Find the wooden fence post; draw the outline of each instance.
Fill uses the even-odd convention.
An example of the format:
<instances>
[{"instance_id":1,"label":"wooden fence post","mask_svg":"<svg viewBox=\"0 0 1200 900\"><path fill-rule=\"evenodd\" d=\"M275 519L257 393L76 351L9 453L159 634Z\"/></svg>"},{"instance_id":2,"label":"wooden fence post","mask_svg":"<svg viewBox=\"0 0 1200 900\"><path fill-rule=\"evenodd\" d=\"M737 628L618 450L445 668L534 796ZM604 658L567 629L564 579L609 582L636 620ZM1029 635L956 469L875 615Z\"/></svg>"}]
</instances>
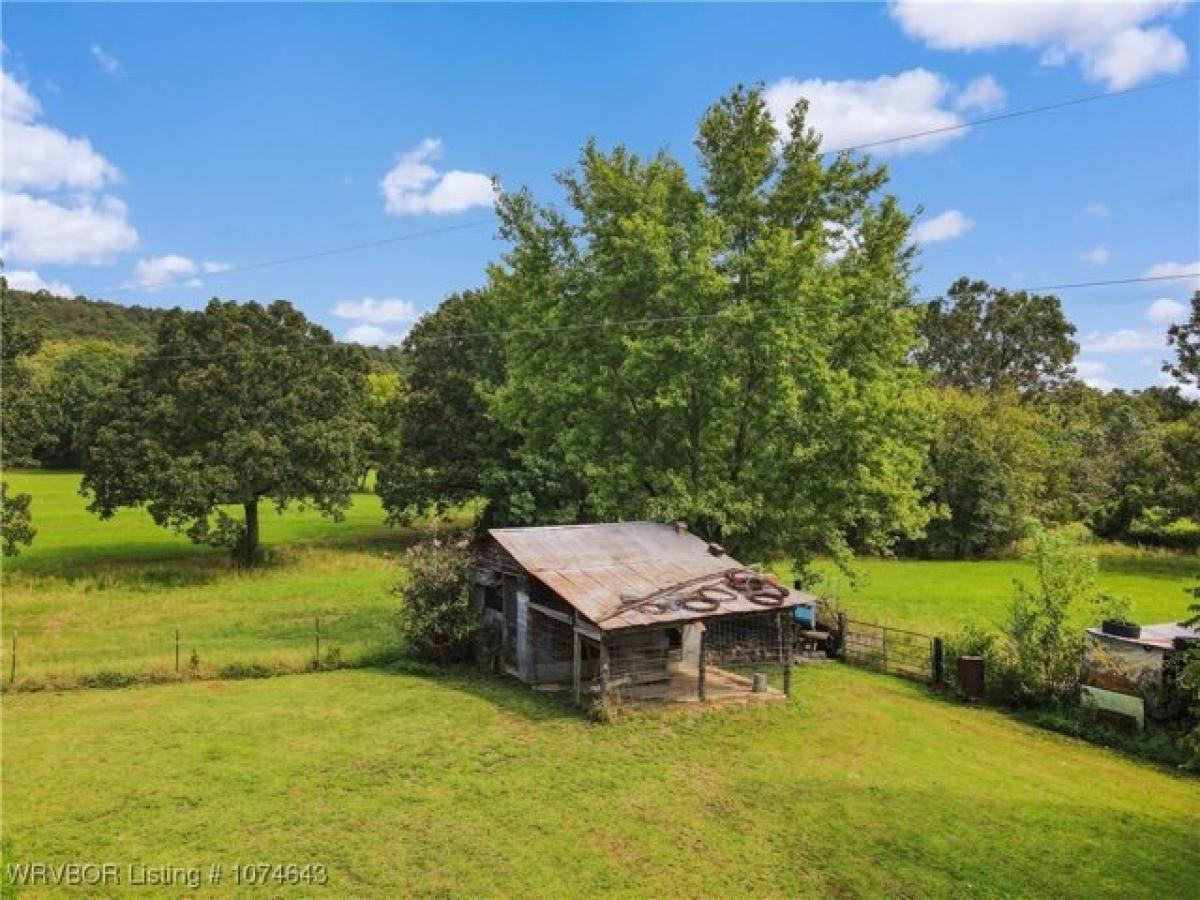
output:
<instances>
[{"instance_id":1,"label":"wooden fence post","mask_svg":"<svg viewBox=\"0 0 1200 900\"><path fill-rule=\"evenodd\" d=\"M578 613L572 612L573 653L572 670L572 678L574 701L577 706L581 705L582 675L582 655L581 638L578 629Z\"/></svg>"},{"instance_id":2,"label":"wooden fence post","mask_svg":"<svg viewBox=\"0 0 1200 900\"><path fill-rule=\"evenodd\" d=\"M933 639L932 650L933 648L932 671L934 684L941 685L944 683L944 643L942 637L938 636Z\"/></svg>"},{"instance_id":3,"label":"wooden fence post","mask_svg":"<svg viewBox=\"0 0 1200 900\"><path fill-rule=\"evenodd\" d=\"M792 637L792 618L790 612L784 612L780 614L780 625L783 636L783 688L786 697L791 697L792 691L793 646Z\"/></svg>"},{"instance_id":4,"label":"wooden fence post","mask_svg":"<svg viewBox=\"0 0 1200 900\"><path fill-rule=\"evenodd\" d=\"M598 699L602 710L606 708L610 689L610 673L611 675L609 649L602 634L600 640L598 666Z\"/></svg>"},{"instance_id":5,"label":"wooden fence post","mask_svg":"<svg viewBox=\"0 0 1200 900\"><path fill-rule=\"evenodd\" d=\"M17 652L18 632L14 628L12 638L11 662L10 675L10 684L15 683L15 679L17 668Z\"/></svg>"}]
</instances>

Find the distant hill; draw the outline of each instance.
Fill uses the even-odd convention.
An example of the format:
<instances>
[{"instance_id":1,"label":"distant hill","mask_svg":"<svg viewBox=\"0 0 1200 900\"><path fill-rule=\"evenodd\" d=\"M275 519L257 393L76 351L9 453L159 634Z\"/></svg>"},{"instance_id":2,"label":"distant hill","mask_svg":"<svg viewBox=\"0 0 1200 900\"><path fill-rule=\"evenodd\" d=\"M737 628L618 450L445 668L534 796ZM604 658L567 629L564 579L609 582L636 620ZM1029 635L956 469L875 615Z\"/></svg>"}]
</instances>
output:
<instances>
[{"instance_id":1,"label":"distant hill","mask_svg":"<svg viewBox=\"0 0 1200 900\"><path fill-rule=\"evenodd\" d=\"M43 291L34 293L6 288L3 301L18 320L37 330L45 340L56 341L99 339L141 347L153 345L158 322L167 310L137 306L130 306L80 297L70 298L55 296Z\"/></svg>"},{"instance_id":2,"label":"distant hill","mask_svg":"<svg viewBox=\"0 0 1200 900\"><path fill-rule=\"evenodd\" d=\"M154 344L159 322L168 309L121 304L82 297L70 298L56 296L44 291L34 293L8 288L3 291L3 301L18 320L37 330L45 341L73 341L99 339L137 347L150 347ZM394 369L400 365L399 348L382 348L369 346L364 348L369 359L379 368Z\"/></svg>"}]
</instances>

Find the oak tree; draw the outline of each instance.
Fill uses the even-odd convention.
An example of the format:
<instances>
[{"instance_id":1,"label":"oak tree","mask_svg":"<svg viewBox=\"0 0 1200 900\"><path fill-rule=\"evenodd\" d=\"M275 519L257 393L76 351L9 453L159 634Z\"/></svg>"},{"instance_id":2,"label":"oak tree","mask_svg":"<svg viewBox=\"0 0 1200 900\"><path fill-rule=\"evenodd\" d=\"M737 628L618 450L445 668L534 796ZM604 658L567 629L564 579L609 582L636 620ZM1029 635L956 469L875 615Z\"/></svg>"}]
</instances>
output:
<instances>
[{"instance_id":1,"label":"oak tree","mask_svg":"<svg viewBox=\"0 0 1200 900\"><path fill-rule=\"evenodd\" d=\"M1164 363L1163 369L1184 385L1200 386L1200 289L1192 294L1190 316L1186 321L1171 325L1167 332L1167 344L1174 349L1176 356L1175 362Z\"/></svg>"},{"instance_id":2,"label":"oak tree","mask_svg":"<svg viewBox=\"0 0 1200 900\"><path fill-rule=\"evenodd\" d=\"M155 348L136 360L119 383L94 406L88 425L82 490L91 500L89 508L105 519L121 507L144 505L157 524L187 533L193 540L230 546L241 563L251 563L259 557L259 505L265 501L282 510L293 502L312 505L325 514L338 519L348 505L362 467L365 428L362 415L366 361L360 349L340 344L286 301L241 304L213 299L202 312L171 311L161 322ZM230 514L230 506L241 509L240 521Z\"/></svg>"},{"instance_id":3,"label":"oak tree","mask_svg":"<svg viewBox=\"0 0 1200 900\"><path fill-rule=\"evenodd\" d=\"M1016 391L1027 393L1069 382L1074 373L1072 363L1080 348L1072 338L1077 329L1064 315L1058 297L993 287L982 281L960 278L944 295L927 303L918 328L924 344L917 354L918 363L932 372L939 384L964 390Z\"/></svg>"}]
</instances>

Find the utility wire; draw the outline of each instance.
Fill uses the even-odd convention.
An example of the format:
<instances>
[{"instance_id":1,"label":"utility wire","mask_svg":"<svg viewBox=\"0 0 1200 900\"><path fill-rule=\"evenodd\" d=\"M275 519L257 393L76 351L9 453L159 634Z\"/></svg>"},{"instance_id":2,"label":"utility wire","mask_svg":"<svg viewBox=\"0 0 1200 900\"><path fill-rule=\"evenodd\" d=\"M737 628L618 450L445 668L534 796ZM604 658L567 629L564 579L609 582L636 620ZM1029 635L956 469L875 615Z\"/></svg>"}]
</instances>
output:
<instances>
[{"instance_id":1,"label":"utility wire","mask_svg":"<svg viewBox=\"0 0 1200 900\"><path fill-rule=\"evenodd\" d=\"M386 237L358 243L344 245L232 267L203 275L206 279L347 253L365 249L474 228L495 223L495 217L464 223ZM157 290L183 283L183 278L190 279L196 277L194 273L186 276L146 285L126 284L109 288L96 294L108 294L151 289Z\"/></svg>"},{"instance_id":2,"label":"utility wire","mask_svg":"<svg viewBox=\"0 0 1200 900\"><path fill-rule=\"evenodd\" d=\"M423 340L433 343L443 343L480 338L490 338L520 335L554 334L577 331L629 328L712 320L727 314L727 310L710 313L618 320L600 320L549 326L452 333L428 337ZM1141 283L1153 283L1194 278L1200 278L1200 271L1173 275L1129 277L1115 279L1062 283L1011 289L1011 293L1036 293ZM150 354L154 360L211 360L311 352L344 349L349 344L339 342L323 346L290 348L264 348L258 351L243 351L221 354L192 354L164 355ZM942 293L913 300L916 304L927 303L940 298Z\"/></svg>"},{"instance_id":3,"label":"utility wire","mask_svg":"<svg viewBox=\"0 0 1200 900\"><path fill-rule=\"evenodd\" d=\"M1192 83L1200 79L1200 74L1116 91L1081 96L1044 105L1029 107L975 119L948 126L911 133L820 152L821 157L862 150L1013 119L1146 91ZM204 275L210 278L310 260L488 225L497 221L495 216L471 222L316 250L310 252L238 266ZM145 290L147 286L125 284L97 292L92 296ZM183 283L185 276L148 286L157 290ZM187 279L196 277L188 274Z\"/></svg>"},{"instance_id":4,"label":"utility wire","mask_svg":"<svg viewBox=\"0 0 1200 900\"><path fill-rule=\"evenodd\" d=\"M1047 104L1019 109L967 121L956 124L844 147L837 150L823 151L821 156L857 151L930 136L958 131L981 125L1043 113L1141 92L1197 82L1200 74L1181 78L1109 92L1087 95Z\"/></svg>"}]
</instances>

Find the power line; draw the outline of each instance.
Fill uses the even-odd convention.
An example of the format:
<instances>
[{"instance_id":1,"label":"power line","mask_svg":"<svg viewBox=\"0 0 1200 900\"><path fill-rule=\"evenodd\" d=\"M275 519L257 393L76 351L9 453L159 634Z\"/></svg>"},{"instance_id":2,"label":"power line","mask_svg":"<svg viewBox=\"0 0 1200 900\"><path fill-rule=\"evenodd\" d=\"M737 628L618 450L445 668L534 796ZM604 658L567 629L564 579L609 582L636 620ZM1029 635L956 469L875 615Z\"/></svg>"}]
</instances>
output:
<instances>
[{"instance_id":1,"label":"power line","mask_svg":"<svg viewBox=\"0 0 1200 900\"><path fill-rule=\"evenodd\" d=\"M546 326L452 333L424 339L431 342L440 343L480 338L490 338L521 335L555 334L576 331L617 329L627 327L631 328L712 320L725 315L727 310L710 313L618 320L602 320ZM1070 282L1010 289L1012 293L1033 293L1180 280L1200 277L1200 271L1158 276L1142 276L1079 282ZM346 348L346 344L340 342L320 347L278 348L264 348L258 351L246 351L218 354L153 355L154 360L209 360L311 352L322 350ZM913 303L928 303L944 295L938 294L915 299Z\"/></svg>"},{"instance_id":2,"label":"power line","mask_svg":"<svg viewBox=\"0 0 1200 900\"><path fill-rule=\"evenodd\" d=\"M1196 82L1200 76L1190 76L1111 92L1093 94L979 118L952 125L910 133L821 152L821 157L851 152L967 129L981 125L1004 121L1137 93ZM311 260L395 243L483 226L497 222L495 216L471 222L316 250L310 252L238 266L206 274L205 279ZM185 276L148 286L124 284L96 292L92 296L145 290L149 287L159 289L183 283Z\"/></svg>"},{"instance_id":3,"label":"power line","mask_svg":"<svg viewBox=\"0 0 1200 900\"><path fill-rule=\"evenodd\" d=\"M1192 76L1109 92L1087 95L1047 104L1019 109L966 121L956 124L873 141L822 152L822 156L857 151L930 136L958 131L981 125L1043 113L1141 92L1196 82L1200 76Z\"/></svg>"},{"instance_id":4,"label":"power line","mask_svg":"<svg viewBox=\"0 0 1200 900\"><path fill-rule=\"evenodd\" d=\"M205 274L203 278L211 278L326 257L431 236L460 231L494 223L495 217L470 222L402 234L361 242L322 249L300 254L236 266ZM147 285L126 284L98 292L108 294L151 289L155 290L183 283L183 277ZM195 274L188 274L186 279L194 278Z\"/></svg>"}]
</instances>

